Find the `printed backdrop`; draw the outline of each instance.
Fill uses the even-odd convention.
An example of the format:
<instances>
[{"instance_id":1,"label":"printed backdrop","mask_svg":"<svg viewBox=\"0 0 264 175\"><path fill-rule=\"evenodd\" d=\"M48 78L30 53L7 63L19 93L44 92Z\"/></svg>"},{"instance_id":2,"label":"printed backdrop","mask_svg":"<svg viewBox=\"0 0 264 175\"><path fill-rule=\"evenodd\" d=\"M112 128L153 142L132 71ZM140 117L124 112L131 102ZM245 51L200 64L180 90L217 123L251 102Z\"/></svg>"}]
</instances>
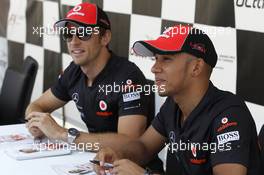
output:
<instances>
[{"instance_id":1,"label":"printed backdrop","mask_svg":"<svg viewBox=\"0 0 264 175\"><path fill-rule=\"evenodd\" d=\"M153 80L153 76L150 71L153 61L141 58L137 58L130 53L131 47L134 41L144 39L153 39L159 35L165 28L178 23L188 24L205 30L209 35L215 44L218 55L218 62L211 79L215 85L222 89L228 90L241 96L246 100L247 104L251 111L259 130L264 122L264 72L263 74L264 61L263 57L264 53L263 45L264 43L264 2L260 0L142 0L93 0L92 2L96 3L104 9L108 14L112 23L112 27L113 39L110 48L119 55L127 57L138 65L145 74L147 78ZM51 33L53 24L59 19L65 16L66 12L75 5L85 1L77 0L0 0L0 88L3 80L5 70L8 65L18 69L26 56L30 55L36 59L40 65L34 90L32 100L36 99L42 92L50 87L57 78L59 74L70 62L71 58L67 53L67 49L65 43L61 41L60 37ZM68 120L74 122L80 122L78 113L73 104L69 103L64 110ZM156 97L156 112L165 99ZM46 34L40 36L40 28L46 31Z\"/></svg>"}]
</instances>

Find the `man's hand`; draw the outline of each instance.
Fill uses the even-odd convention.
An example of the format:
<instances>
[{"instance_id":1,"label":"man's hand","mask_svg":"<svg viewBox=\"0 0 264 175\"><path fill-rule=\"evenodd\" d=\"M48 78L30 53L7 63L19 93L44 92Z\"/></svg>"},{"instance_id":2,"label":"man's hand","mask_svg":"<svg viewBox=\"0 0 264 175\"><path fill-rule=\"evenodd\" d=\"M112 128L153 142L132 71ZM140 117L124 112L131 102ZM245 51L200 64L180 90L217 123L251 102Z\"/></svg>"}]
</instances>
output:
<instances>
[{"instance_id":1,"label":"man's hand","mask_svg":"<svg viewBox=\"0 0 264 175\"><path fill-rule=\"evenodd\" d=\"M67 130L58 125L55 120L51 117L49 113L33 112L29 114L26 119L28 119L29 120L27 124L26 125L29 129L30 132L34 134L32 134L35 138L35 134L37 136L40 136L42 133L48 137L48 138L53 139L63 140L63 139L67 138Z\"/></svg>"},{"instance_id":2,"label":"man's hand","mask_svg":"<svg viewBox=\"0 0 264 175\"><path fill-rule=\"evenodd\" d=\"M98 175L99 174L104 175L105 173L105 169L104 171L103 166L105 162L109 163L113 163L115 161L119 159L119 157L117 153L112 149L108 147L106 148L102 148L97 154L95 158L95 159L100 161L100 166L96 165L95 164L94 169Z\"/></svg>"},{"instance_id":3,"label":"man's hand","mask_svg":"<svg viewBox=\"0 0 264 175\"><path fill-rule=\"evenodd\" d=\"M112 174L125 175L140 175L144 174L145 170L141 167L135 163L127 159L123 159L121 160L115 161L113 165L114 165L114 168L110 171Z\"/></svg>"},{"instance_id":4,"label":"man's hand","mask_svg":"<svg viewBox=\"0 0 264 175\"><path fill-rule=\"evenodd\" d=\"M34 138L41 138L45 136L43 132L39 129L36 127L32 127L27 129L29 130L29 131ZM27 122L26 126L29 127L27 126L28 124Z\"/></svg>"},{"instance_id":5,"label":"man's hand","mask_svg":"<svg viewBox=\"0 0 264 175\"><path fill-rule=\"evenodd\" d=\"M40 138L46 136L44 134L38 127L34 127L34 126L29 128L28 123L27 121L26 126L28 129L28 130L34 138ZM28 121L31 119L31 117L30 119L31 115L27 115L25 119Z\"/></svg>"}]
</instances>

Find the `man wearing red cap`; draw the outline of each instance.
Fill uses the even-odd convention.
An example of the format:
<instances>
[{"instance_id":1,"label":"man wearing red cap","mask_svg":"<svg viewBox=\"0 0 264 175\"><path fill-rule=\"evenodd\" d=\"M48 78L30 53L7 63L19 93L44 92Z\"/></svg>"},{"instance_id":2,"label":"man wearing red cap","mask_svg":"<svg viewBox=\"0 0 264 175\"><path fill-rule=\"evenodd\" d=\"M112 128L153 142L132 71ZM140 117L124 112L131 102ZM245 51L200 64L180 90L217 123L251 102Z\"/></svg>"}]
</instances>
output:
<instances>
[{"instance_id":1,"label":"man wearing red cap","mask_svg":"<svg viewBox=\"0 0 264 175\"><path fill-rule=\"evenodd\" d=\"M157 40L138 41L132 46L135 53L141 56L154 57L156 61L151 70L155 75L155 82L159 87L164 86L165 91L159 91L159 95L168 97L150 126L142 136L137 141L133 141L118 150L114 150L106 148L100 151L97 156L101 163L110 162L114 164L114 168L111 170L113 174L124 175L130 175L151 174L151 172L140 167L136 163L143 165L149 161L151 157L161 150L166 145L168 148L167 157L166 174L179 175L260 175L260 155L257 139L256 127L253 119L243 100L237 96L229 92L220 90L215 87L209 79L213 68L215 67L217 60L217 55L213 44L207 35L202 31L187 25L178 25L167 29ZM97 167L103 173L103 169Z\"/></svg>"},{"instance_id":2,"label":"man wearing red cap","mask_svg":"<svg viewBox=\"0 0 264 175\"><path fill-rule=\"evenodd\" d=\"M62 34L63 39L67 42L68 49L73 61L59 78L55 85L48 90L38 99L29 105L26 111L27 126L32 135L36 137L41 137L44 135L52 139L62 140L71 143L93 143L93 150L97 150L102 146L115 146L120 144L120 141L125 141L139 137L145 131L147 124L151 120L150 101L146 94L129 87L146 85L146 80L143 74L136 65L125 58L118 57L108 49L108 45L111 39L111 31L110 22L105 12L94 4L85 2L76 6L68 12L66 18L55 23L55 26ZM52 118L50 113L56 109L63 106L70 100L74 101L83 121L84 121L90 133L80 132L75 128L66 129L58 125ZM119 85L119 89L113 89L109 92L109 86L114 84Z\"/></svg>"}]
</instances>

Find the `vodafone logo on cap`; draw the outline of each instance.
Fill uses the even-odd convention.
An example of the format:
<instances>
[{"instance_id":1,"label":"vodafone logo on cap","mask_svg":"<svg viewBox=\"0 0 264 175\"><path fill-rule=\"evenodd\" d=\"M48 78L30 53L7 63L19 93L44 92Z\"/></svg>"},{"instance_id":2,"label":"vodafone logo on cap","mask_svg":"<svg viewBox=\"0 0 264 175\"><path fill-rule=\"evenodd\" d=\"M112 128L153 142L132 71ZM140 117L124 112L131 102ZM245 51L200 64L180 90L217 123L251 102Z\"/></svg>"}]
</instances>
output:
<instances>
[{"instance_id":1,"label":"vodafone logo on cap","mask_svg":"<svg viewBox=\"0 0 264 175\"><path fill-rule=\"evenodd\" d=\"M80 11L82 8L81 6L75 6L73 9L74 12Z\"/></svg>"},{"instance_id":2,"label":"vodafone logo on cap","mask_svg":"<svg viewBox=\"0 0 264 175\"><path fill-rule=\"evenodd\" d=\"M86 14L81 11L82 7L81 5L77 5L79 6L75 6L67 15L67 18L70 18L72 16L76 16L74 15L81 16L86 16L84 15Z\"/></svg>"},{"instance_id":3,"label":"vodafone logo on cap","mask_svg":"<svg viewBox=\"0 0 264 175\"><path fill-rule=\"evenodd\" d=\"M104 100L100 100L99 104L99 108L103 111L105 111L107 108L107 104Z\"/></svg>"}]
</instances>

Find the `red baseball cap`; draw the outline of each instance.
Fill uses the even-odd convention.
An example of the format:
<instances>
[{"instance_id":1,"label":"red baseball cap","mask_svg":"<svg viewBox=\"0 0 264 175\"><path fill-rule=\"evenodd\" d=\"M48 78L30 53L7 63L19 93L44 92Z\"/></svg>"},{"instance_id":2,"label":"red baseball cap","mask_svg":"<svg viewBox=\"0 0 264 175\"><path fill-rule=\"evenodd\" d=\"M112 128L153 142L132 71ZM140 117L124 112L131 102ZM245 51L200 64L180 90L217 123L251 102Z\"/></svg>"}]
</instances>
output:
<instances>
[{"instance_id":1,"label":"red baseball cap","mask_svg":"<svg viewBox=\"0 0 264 175\"><path fill-rule=\"evenodd\" d=\"M134 43L132 48L137 55L148 57L152 57L156 54L164 55L169 54L174 54L184 52L188 53L202 59L213 68L216 64L217 60L217 54L213 44L209 37L201 30L200 30L188 25L180 25L182 24L167 28L156 40L151 40L137 41Z\"/></svg>"},{"instance_id":2,"label":"red baseball cap","mask_svg":"<svg viewBox=\"0 0 264 175\"><path fill-rule=\"evenodd\" d=\"M55 23L55 27L65 27L67 23L68 22L77 23L78 25L91 26L100 26L106 29L111 29L110 22L108 17L104 11L95 4L85 2L77 5L69 11L64 19L60 20Z\"/></svg>"}]
</instances>

